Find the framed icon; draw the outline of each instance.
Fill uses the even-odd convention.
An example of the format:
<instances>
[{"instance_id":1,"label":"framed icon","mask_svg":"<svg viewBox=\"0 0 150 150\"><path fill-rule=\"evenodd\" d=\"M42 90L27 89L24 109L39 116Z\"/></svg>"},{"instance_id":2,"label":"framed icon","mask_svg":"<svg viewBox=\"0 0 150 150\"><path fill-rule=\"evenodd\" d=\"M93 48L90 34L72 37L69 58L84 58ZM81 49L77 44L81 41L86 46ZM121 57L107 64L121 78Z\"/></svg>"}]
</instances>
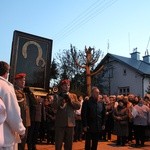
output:
<instances>
[{"instance_id":1,"label":"framed icon","mask_svg":"<svg viewBox=\"0 0 150 150\"><path fill-rule=\"evenodd\" d=\"M32 87L43 88L49 90L50 70L51 61L52 49L52 41L53 40L42 37L19 31L14 30L16 31L14 31L12 46L10 64L11 67L10 72L9 81L13 83L14 85L14 78L17 73L26 73L26 86Z\"/></svg>"}]
</instances>

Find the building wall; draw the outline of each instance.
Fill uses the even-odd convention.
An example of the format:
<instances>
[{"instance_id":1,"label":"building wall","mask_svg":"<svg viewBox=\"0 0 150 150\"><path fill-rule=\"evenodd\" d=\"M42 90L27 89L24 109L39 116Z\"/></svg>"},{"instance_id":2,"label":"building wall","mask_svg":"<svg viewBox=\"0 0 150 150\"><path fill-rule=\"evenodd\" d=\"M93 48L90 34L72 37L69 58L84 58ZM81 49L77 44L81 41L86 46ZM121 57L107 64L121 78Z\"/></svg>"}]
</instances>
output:
<instances>
[{"instance_id":1,"label":"building wall","mask_svg":"<svg viewBox=\"0 0 150 150\"><path fill-rule=\"evenodd\" d=\"M109 83L110 87L110 94L119 94L118 87L129 87L130 91L130 93L136 94L137 95L142 96L142 79L143 79L141 75L136 72L132 69L128 67L128 66L115 61L111 62L111 64L113 68L113 76L114 77L110 78L110 83L109 81L109 77L106 84L108 86ZM125 72L126 70L126 74Z\"/></svg>"}]
</instances>

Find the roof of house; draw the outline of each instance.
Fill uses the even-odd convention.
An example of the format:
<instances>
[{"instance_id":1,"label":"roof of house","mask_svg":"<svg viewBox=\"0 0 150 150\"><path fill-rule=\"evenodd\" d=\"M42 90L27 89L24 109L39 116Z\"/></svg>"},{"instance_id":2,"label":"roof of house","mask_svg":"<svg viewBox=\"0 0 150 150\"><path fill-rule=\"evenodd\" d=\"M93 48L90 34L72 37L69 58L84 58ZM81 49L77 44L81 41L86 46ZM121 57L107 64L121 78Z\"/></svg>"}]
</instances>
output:
<instances>
[{"instance_id":1,"label":"roof of house","mask_svg":"<svg viewBox=\"0 0 150 150\"><path fill-rule=\"evenodd\" d=\"M139 60L131 58L120 56L108 53L106 54L108 55L106 55L98 66L100 66L105 63L105 62L108 58L112 58L117 61L119 62L127 65L141 74L144 74L149 76L150 74L150 63L147 63L141 60Z\"/></svg>"}]
</instances>

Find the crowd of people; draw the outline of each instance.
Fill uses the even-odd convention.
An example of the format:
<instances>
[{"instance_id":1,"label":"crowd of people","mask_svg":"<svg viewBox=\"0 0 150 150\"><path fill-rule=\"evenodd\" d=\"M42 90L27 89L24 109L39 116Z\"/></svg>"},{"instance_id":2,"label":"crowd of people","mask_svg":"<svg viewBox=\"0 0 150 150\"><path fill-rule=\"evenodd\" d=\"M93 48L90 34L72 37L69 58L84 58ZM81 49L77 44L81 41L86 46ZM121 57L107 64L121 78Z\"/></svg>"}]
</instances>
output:
<instances>
[{"instance_id":1,"label":"crowd of people","mask_svg":"<svg viewBox=\"0 0 150 150\"><path fill-rule=\"evenodd\" d=\"M5 150L25 150L25 143L27 146L28 150L36 150L36 144L39 142L44 142L55 145L55 150L61 150L64 145L64 150L72 150L72 143L78 141L85 140L85 150L97 150L98 146L98 142L102 140L107 141L112 141L112 135L116 134L116 145L123 146L134 143L135 147L143 147L146 141L150 139L150 97L148 94L142 97L132 94L126 96L122 95L110 95L102 94L100 90L96 87L92 88L90 96L83 97L82 95L77 96L76 94L70 92L70 80L66 79L61 80L60 85L59 92L52 95L48 94L44 96L35 95L25 86L27 73L17 73L14 78L14 86L8 80L8 76L10 67L6 62L0 61L0 131L3 133L0 139L0 149Z\"/></svg>"},{"instance_id":2,"label":"crowd of people","mask_svg":"<svg viewBox=\"0 0 150 150\"><path fill-rule=\"evenodd\" d=\"M145 95L143 98L130 93L128 96L118 95L101 95L99 90L96 86L92 88L91 96L87 97L79 96L78 100L80 103L80 109L74 110L75 118L75 125L73 125L74 133L72 131L70 136L73 135L73 139L70 140L74 142L85 140L85 150L96 150L99 141L112 141L112 134L116 135L116 146L124 146L128 144L134 145L136 147L143 147L145 144L145 142L150 140L150 99L149 95ZM55 140L55 134L50 134L45 132L45 140L50 141L46 138L48 134L48 138L53 137L52 144L56 144L54 140ZM53 125L51 129L55 132L54 123L55 125L55 119L56 113L54 108L53 110L53 121ZM58 120L57 125L61 126L61 123L65 120L61 116L62 121ZM55 96L51 96L50 103L54 103L52 102L55 98ZM51 111L53 107L52 108L50 104L49 104ZM60 140L60 138L57 134L58 139L56 140ZM49 128L51 126L46 123ZM58 130L60 135L61 131ZM62 115L62 109L60 113ZM60 150L62 148L56 148ZM62 140L61 145L62 147ZM63 109L65 108L60 108ZM62 131L62 126L61 129Z\"/></svg>"},{"instance_id":3,"label":"crowd of people","mask_svg":"<svg viewBox=\"0 0 150 150\"><path fill-rule=\"evenodd\" d=\"M99 133L99 140L110 141L112 140L112 134L115 134L117 137L116 141L116 145L124 146L128 143L133 145L133 143L135 147L142 147L145 145L145 141L150 139L150 99L149 95L145 95L143 98L135 95L133 94L129 94L128 96L118 95L109 95L111 96L103 95L99 95L98 101L101 101L105 105L104 130L103 127ZM84 112L84 102L82 108ZM84 123L84 121L85 115L82 118ZM91 121L88 127L92 125ZM88 119L91 118L89 114ZM92 109L91 109L91 113L94 110Z\"/></svg>"}]
</instances>

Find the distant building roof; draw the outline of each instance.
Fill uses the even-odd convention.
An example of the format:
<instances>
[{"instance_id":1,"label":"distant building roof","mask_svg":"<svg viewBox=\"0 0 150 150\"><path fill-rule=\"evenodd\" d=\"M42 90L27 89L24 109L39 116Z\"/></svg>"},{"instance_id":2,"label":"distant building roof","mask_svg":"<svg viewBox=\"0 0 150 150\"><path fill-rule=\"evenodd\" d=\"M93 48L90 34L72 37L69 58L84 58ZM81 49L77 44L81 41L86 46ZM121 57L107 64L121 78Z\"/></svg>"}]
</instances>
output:
<instances>
[{"instance_id":1,"label":"distant building roof","mask_svg":"<svg viewBox=\"0 0 150 150\"><path fill-rule=\"evenodd\" d=\"M98 66L99 66L104 63L106 59L111 57L111 58L115 59L115 60L127 65L135 70L141 74L144 74L150 76L150 63L147 63L141 60L139 60L131 58L120 56L113 54L107 53L107 55L106 55Z\"/></svg>"}]
</instances>

